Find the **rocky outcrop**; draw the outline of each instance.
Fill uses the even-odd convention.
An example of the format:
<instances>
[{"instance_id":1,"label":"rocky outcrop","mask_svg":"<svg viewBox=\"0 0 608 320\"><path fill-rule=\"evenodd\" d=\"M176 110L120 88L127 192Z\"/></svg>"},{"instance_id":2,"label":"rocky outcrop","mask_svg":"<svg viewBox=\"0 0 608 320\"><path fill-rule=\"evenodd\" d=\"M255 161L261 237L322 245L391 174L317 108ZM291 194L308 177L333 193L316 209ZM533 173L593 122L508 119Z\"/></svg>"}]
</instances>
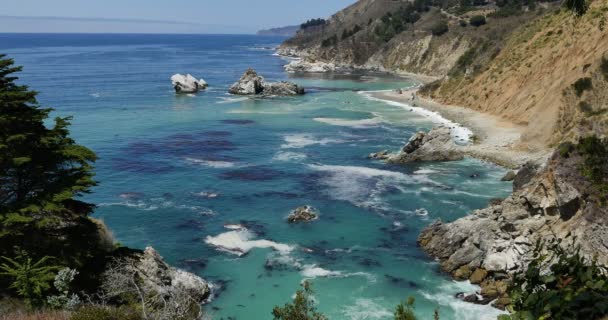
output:
<instances>
[{"instance_id":1,"label":"rocky outcrop","mask_svg":"<svg viewBox=\"0 0 608 320\"><path fill-rule=\"evenodd\" d=\"M487 208L475 211L470 215L450 223L436 222L423 230L418 239L419 244L426 252L440 260L442 270L462 279L467 278L481 284L483 296L497 298L499 303L508 303L504 281L512 273L525 269L529 262L537 242L553 238L568 239L575 239L575 244L581 246L581 254L588 259L598 256L598 263L608 265L608 208L602 205L590 182L579 171L581 156L571 155L567 159L556 152L545 167L541 169L514 191L512 195L503 201ZM529 169L521 169L516 177L526 181Z\"/></svg>"},{"instance_id":2,"label":"rocky outcrop","mask_svg":"<svg viewBox=\"0 0 608 320\"><path fill-rule=\"evenodd\" d=\"M301 95L305 93L305 88L301 87L294 83L283 81L280 82L264 84L263 95L286 96Z\"/></svg>"},{"instance_id":3,"label":"rocky outcrop","mask_svg":"<svg viewBox=\"0 0 608 320\"><path fill-rule=\"evenodd\" d=\"M198 91L206 89L208 85L205 80L202 79L198 80L189 74L185 75L180 74L176 74L171 77L173 87L177 93L184 93L188 94L193 93L197 93Z\"/></svg>"},{"instance_id":4,"label":"rocky outcrop","mask_svg":"<svg viewBox=\"0 0 608 320\"><path fill-rule=\"evenodd\" d=\"M434 161L454 161L464 159L464 154L454 142L450 133L450 129L446 127L437 127L427 133L419 132L413 136L400 153L395 156L391 157L387 160L389 163L400 164L413 162Z\"/></svg>"},{"instance_id":5,"label":"rocky outcrop","mask_svg":"<svg viewBox=\"0 0 608 320\"><path fill-rule=\"evenodd\" d=\"M320 73L333 72L339 70L334 63L329 63L317 61L318 62L310 62L303 59L293 61L288 64L284 66L285 71L291 73Z\"/></svg>"},{"instance_id":6,"label":"rocky outcrop","mask_svg":"<svg viewBox=\"0 0 608 320\"><path fill-rule=\"evenodd\" d=\"M161 293L172 297L172 293L179 290L187 293L190 298L198 302L203 302L210 294L210 288L207 282L201 278L191 273L169 266L154 248L147 247L144 252L136 256L132 266L144 283L144 287L151 291Z\"/></svg>"},{"instance_id":7,"label":"rocky outcrop","mask_svg":"<svg viewBox=\"0 0 608 320\"><path fill-rule=\"evenodd\" d=\"M292 211L292 212L288 217L288 222L293 223L306 222L310 222L317 219L318 215L316 211L313 207L309 206L304 206L296 209Z\"/></svg>"},{"instance_id":8,"label":"rocky outcrop","mask_svg":"<svg viewBox=\"0 0 608 320\"><path fill-rule=\"evenodd\" d=\"M258 75L254 69L250 68L242 75L239 81L238 81L231 86L229 90L229 93L237 95L252 95L261 94L264 89L264 78Z\"/></svg>"},{"instance_id":9,"label":"rocky outcrop","mask_svg":"<svg viewBox=\"0 0 608 320\"><path fill-rule=\"evenodd\" d=\"M305 89L294 83L284 81L275 83L266 83L263 77L258 75L254 69L249 68L238 81L231 86L229 90L229 93L237 95L262 95L285 96L300 95L305 93Z\"/></svg>"}]
</instances>

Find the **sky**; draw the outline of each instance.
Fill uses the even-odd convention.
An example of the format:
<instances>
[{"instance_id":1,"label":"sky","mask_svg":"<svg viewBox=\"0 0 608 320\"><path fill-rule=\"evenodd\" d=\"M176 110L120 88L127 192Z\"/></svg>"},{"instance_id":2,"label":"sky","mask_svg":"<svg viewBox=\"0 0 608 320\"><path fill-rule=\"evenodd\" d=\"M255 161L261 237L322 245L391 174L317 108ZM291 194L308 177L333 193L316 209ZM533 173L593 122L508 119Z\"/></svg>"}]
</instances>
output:
<instances>
[{"instance_id":1,"label":"sky","mask_svg":"<svg viewBox=\"0 0 608 320\"><path fill-rule=\"evenodd\" d=\"M0 32L28 32L130 33L254 33L261 29L299 24L311 18L328 17L356 0L0 0Z\"/></svg>"}]
</instances>

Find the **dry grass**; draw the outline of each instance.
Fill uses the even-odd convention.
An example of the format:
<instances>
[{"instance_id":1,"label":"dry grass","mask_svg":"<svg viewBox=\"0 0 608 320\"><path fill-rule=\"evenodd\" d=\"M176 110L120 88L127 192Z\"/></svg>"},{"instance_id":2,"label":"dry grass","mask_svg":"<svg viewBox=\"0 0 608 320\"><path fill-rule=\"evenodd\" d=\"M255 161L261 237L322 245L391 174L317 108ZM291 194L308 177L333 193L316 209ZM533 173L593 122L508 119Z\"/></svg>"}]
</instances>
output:
<instances>
[{"instance_id":1,"label":"dry grass","mask_svg":"<svg viewBox=\"0 0 608 320\"><path fill-rule=\"evenodd\" d=\"M37 311L39 312L27 313L14 313L6 315L0 315L0 320L69 320L69 313L57 311Z\"/></svg>"}]
</instances>

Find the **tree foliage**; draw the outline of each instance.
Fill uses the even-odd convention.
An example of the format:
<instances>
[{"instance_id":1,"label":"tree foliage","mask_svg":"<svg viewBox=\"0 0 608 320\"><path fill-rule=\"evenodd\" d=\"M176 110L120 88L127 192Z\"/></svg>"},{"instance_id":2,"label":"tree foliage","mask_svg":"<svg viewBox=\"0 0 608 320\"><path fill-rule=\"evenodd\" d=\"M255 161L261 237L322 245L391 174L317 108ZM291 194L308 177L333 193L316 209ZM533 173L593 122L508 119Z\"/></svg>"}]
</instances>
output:
<instances>
[{"instance_id":1,"label":"tree foliage","mask_svg":"<svg viewBox=\"0 0 608 320\"><path fill-rule=\"evenodd\" d=\"M10 288L15 290L18 295L23 298L26 304L31 307L38 307L44 303L44 294L51 288L50 284L55 277L55 272L60 268L47 263L53 258L46 256L36 262L26 254L22 252L18 257L14 259L2 257L3 262L0 266L0 276L4 276L11 279L11 283Z\"/></svg>"},{"instance_id":2,"label":"tree foliage","mask_svg":"<svg viewBox=\"0 0 608 320\"><path fill-rule=\"evenodd\" d=\"M293 303L286 304L282 307L277 306L272 310L273 320L328 320L325 316L317 311L314 305L314 302L311 297L313 293L311 285L307 280L302 285L303 289L297 291Z\"/></svg>"},{"instance_id":3,"label":"tree foliage","mask_svg":"<svg viewBox=\"0 0 608 320\"><path fill-rule=\"evenodd\" d=\"M326 24L328 22L324 19L320 18L316 19L310 19L300 25L300 29L304 29L315 26L322 26Z\"/></svg>"},{"instance_id":4,"label":"tree foliage","mask_svg":"<svg viewBox=\"0 0 608 320\"><path fill-rule=\"evenodd\" d=\"M405 302L400 303L396 308L394 315L394 319L397 320L415 320L417 319L414 313L415 298L413 297L409 297L407 301Z\"/></svg>"},{"instance_id":5,"label":"tree foliage","mask_svg":"<svg viewBox=\"0 0 608 320\"><path fill-rule=\"evenodd\" d=\"M516 275L510 289L512 299L514 303L511 308L514 313L510 316L503 316L502 319L600 319L608 314L608 269L597 264L595 260L589 261L581 255L580 248L565 244L562 239L549 241L547 244L539 243L534 251L534 258L526 271Z\"/></svg>"},{"instance_id":6,"label":"tree foliage","mask_svg":"<svg viewBox=\"0 0 608 320\"><path fill-rule=\"evenodd\" d=\"M477 27L481 26L486 24L486 20L485 16L481 15L478 15L471 17L469 21L470 25Z\"/></svg>"},{"instance_id":7,"label":"tree foliage","mask_svg":"<svg viewBox=\"0 0 608 320\"><path fill-rule=\"evenodd\" d=\"M87 216L94 206L74 200L75 197L88 192L95 183L93 179L92 164L97 158L91 150L75 143L69 133L70 117L56 118L50 124L48 128L45 124L52 109L41 108L36 99L36 92L16 83L17 78L14 74L21 71L21 67L13 66L13 60L0 55L0 255L15 257L15 246L21 246L33 256L38 257L45 255L44 249L36 247L49 244L35 239L51 236L45 229L53 225L60 225L69 216Z\"/></svg>"}]
</instances>

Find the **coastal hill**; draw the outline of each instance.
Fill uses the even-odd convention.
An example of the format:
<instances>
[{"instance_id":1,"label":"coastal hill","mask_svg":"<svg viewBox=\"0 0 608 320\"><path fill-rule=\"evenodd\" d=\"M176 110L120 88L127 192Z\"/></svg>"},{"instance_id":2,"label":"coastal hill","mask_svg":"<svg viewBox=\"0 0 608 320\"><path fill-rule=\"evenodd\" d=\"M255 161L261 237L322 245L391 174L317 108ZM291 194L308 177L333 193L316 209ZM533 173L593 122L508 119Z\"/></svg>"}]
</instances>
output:
<instances>
[{"instance_id":1,"label":"coastal hill","mask_svg":"<svg viewBox=\"0 0 608 320\"><path fill-rule=\"evenodd\" d=\"M430 0L396 1L361 0L334 15L320 27L302 29L293 37L284 42L280 49L281 54L301 57L302 61L292 63L287 69L293 71L357 69L383 71L400 74L414 74L438 81L426 87L423 93L445 104L459 105L495 115L527 128L518 147L538 149L554 146L564 139L574 140L590 132L606 132L605 94L608 64L603 56L608 50L608 38L605 31L607 1L592 1L588 13L580 18L562 10L560 2L548 1L531 2L527 5L514 1L434 1Z\"/></svg>"},{"instance_id":2,"label":"coastal hill","mask_svg":"<svg viewBox=\"0 0 608 320\"><path fill-rule=\"evenodd\" d=\"M294 26L289 26L273 28L260 30L256 33L257 35L276 36L285 36L290 37L295 35L296 33L300 28L300 26Z\"/></svg>"}]
</instances>

